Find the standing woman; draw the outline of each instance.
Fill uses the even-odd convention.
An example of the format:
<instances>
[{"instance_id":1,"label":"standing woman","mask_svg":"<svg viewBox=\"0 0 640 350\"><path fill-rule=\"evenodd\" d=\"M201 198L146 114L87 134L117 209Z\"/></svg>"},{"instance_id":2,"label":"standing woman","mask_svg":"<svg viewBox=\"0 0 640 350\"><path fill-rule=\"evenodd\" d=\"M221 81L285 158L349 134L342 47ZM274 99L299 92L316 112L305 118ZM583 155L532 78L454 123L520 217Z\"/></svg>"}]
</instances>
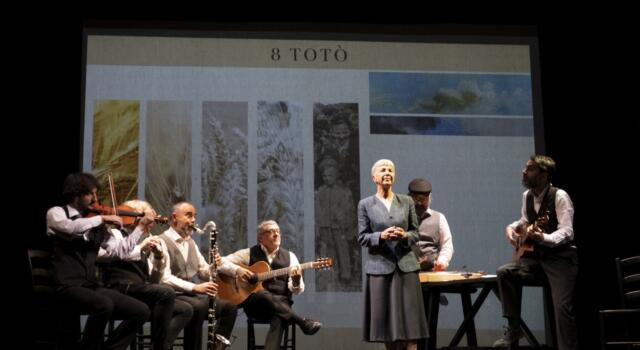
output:
<instances>
[{"instance_id":1,"label":"standing woman","mask_svg":"<svg viewBox=\"0 0 640 350\"><path fill-rule=\"evenodd\" d=\"M428 336L427 324L418 274L419 266L410 246L417 240L417 219L413 202L409 196L393 193L392 188L395 178L395 166L391 160L381 159L374 163L371 171L376 190L375 194L361 200L358 205L358 240L362 247L366 247L368 252L365 264L366 280L365 297L364 340L368 342L384 342L387 350L406 349L417 350L417 341Z\"/></svg>"}]
</instances>

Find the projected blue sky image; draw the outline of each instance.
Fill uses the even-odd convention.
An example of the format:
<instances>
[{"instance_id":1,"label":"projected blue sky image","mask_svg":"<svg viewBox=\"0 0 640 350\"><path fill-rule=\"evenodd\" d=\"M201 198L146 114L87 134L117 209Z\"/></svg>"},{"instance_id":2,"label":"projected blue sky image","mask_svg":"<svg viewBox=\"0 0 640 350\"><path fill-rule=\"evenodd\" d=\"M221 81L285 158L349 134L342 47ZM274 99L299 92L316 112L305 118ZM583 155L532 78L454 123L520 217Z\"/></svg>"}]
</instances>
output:
<instances>
[{"instance_id":1,"label":"projected blue sky image","mask_svg":"<svg viewBox=\"0 0 640 350\"><path fill-rule=\"evenodd\" d=\"M370 94L370 113L441 114L490 115L513 116L532 116L532 104L531 81L530 75L520 74L477 74L437 73L411 73L371 72L369 76Z\"/></svg>"}]
</instances>

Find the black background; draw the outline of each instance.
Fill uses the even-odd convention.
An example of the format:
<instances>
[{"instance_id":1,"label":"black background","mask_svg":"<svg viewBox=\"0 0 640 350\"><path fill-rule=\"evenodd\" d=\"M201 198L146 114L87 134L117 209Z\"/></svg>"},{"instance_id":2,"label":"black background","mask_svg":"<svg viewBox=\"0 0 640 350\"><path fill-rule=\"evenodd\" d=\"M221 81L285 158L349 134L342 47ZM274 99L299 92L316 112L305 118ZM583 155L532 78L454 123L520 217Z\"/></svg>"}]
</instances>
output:
<instances>
[{"instance_id":1,"label":"black background","mask_svg":"<svg viewBox=\"0 0 640 350\"><path fill-rule=\"evenodd\" d=\"M4 54L11 56L4 75L12 76L9 105L17 107L14 112L5 111L5 140L11 140L4 150L17 160L11 160L5 170L6 184L19 202L21 223L11 234L20 241L18 274L25 287L19 291L29 292L28 266L24 247L37 247L44 244L45 214L49 207L61 203L60 193L65 175L80 170L82 94L82 29L85 24L110 27L153 28L157 27L214 30L321 31L418 35L423 34L476 34L508 36L534 33L539 40L546 153L557 161L558 171L554 184L570 193L575 206L575 231L580 259L580 270L577 295L577 307L581 348L595 348L598 341L597 310L615 305L616 292L613 257L638 254L640 250L633 236L639 234L636 221L638 204L637 176L638 150L637 73L638 55L633 52L638 41L633 36L629 22L612 20L606 23L587 20L541 23L461 24L455 23L417 24L361 23L260 23L214 22L201 17L121 20L93 17L67 17L26 18L7 45L11 48Z\"/></svg>"}]
</instances>

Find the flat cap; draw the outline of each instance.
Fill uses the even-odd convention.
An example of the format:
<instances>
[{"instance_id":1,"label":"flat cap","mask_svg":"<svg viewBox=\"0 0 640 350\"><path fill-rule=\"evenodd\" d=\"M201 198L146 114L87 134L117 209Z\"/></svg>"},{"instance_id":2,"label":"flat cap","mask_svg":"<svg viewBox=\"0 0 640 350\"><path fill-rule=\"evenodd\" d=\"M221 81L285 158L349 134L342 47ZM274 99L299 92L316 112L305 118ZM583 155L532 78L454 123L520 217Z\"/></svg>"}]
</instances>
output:
<instances>
[{"instance_id":1,"label":"flat cap","mask_svg":"<svg viewBox=\"0 0 640 350\"><path fill-rule=\"evenodd\" d=\"M431 192L432 191L432 187L430 182L425 179L421 178L416 178L411 181L408 186L408 189L410 193L422 193L427 194Z\"/></svg>"}]
</instances>

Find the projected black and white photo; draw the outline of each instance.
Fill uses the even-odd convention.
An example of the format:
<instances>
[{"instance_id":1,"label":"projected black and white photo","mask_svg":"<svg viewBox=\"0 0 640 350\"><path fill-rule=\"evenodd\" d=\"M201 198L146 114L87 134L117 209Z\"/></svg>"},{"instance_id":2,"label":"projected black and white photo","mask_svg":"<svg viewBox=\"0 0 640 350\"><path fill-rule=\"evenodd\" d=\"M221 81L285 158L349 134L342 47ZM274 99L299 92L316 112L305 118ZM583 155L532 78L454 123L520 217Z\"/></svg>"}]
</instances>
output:
<instances>
[{"instance_id":1,"label":"projected black and white photo","mask_svg":"<svg viewBox=\"0 0 640 350\"><path fill-rule=\"evenodd\" d=\"M282 101L276 102L258 101L258 128L257 132L258 152L258 215L259 221L268 220L275 220L279 224L282 234L281 238L283 247L295 252L300 260L304 260L304 214L303 179L302 128L302 109L298 104Z\"/></svg>"},{"instance_id":2,"label":"projected black and white photo","mask_svg":"<svg viewBox=\"0 0 640 350\"><path fill-rule=\"evenodd\" d=\"M314 158L315 170L314 174L315 202L315 255L333 258L334 273L316 274L316 291L360 291L362 282L360 277L362 273L360 247L354 234L357 230L355 195L359 195L360 187L359 183L358 114L358 107L357 103L323 104L315 103L314 108Z\"/></svg>"},{"instance_id":3,"label":"projected black and white photo","mask_svg":"<svg viewBox=\"0 0 640 350\"><path fill-rule=\"evenodd\" d=\"M201 193L203 212L199 215L208 220L213 220L220 228L218 244L221 254L230 253L248 246L247 241L247 163L248 139L247 134L248 120L248 104L244 102L217 102L205 101L202 106L202 129L201 178L202 182Z\"/></svg>"}]
</instances>

